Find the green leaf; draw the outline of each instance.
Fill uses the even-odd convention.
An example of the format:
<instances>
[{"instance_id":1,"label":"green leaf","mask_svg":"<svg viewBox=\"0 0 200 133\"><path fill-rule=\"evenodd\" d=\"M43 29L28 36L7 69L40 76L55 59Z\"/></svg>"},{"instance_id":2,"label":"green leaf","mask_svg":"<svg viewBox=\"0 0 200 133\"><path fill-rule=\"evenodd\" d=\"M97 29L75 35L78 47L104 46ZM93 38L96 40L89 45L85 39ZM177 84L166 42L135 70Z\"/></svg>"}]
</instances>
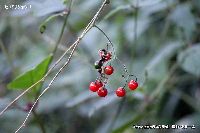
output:
<instances>
[{"instance_id":1,"label":"green leaf","mask_svg":"<svg viewBox=\"0 0 200 133\"><path fill-rule=\"evenodd\" d=\"M46 19L45 19L44 23L43 21L39 28L41 34L43 34L45 31L48 23L54 19L59 16L62 16L67 13L63 12L59 12L61 13L54 14L50 16Z\"/></svg>"},{"instance_id":2,"label":"green leaf","mask_svg":"<svg viewBox=\"0 0 200 133\"><path fill-rule=\"evenodd\" d=\"M18 90L19 89L25 89L29 87L35 83L39 80L44 76L48 69L49 64L50 64L52 59L52 55L50 55L46 58L34 68L33 69L26 72L18 77L10 83L9 83L7 87L10 89ZM33 90L36 91L40 88L42 84L41 83L37 85L36 85Z\"/></svg>"},{"instance_id":3,"label":"green leaf","mask_svg":"<svg viewBox=\"0 0 200 133\"><path fill-rule=\"evenodd\" d=\"M199 61L200 53L200 45L198 44L196 45L195 45L191 47L180 53L178 57L178 61L182 69L189 73L194 75L198 77L200 77L200 59Z\"/></svg>"}]
</instances>

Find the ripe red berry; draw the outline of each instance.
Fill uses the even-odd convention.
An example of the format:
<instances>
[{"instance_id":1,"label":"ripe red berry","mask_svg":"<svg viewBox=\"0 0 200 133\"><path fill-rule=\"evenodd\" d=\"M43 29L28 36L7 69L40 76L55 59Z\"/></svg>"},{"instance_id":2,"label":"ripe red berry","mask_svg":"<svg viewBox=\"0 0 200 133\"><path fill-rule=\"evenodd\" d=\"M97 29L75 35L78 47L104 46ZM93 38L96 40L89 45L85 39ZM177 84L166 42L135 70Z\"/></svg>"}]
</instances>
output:
<instances>
[{"instance_id":1,"label":"ripe red berry","mask_svg":"<svg viewBox=\"0 0 200 133\"><path fill-rule=\"evenodd\" d=\"M125 89L123 87L119 87L115 92L118 97L124 97L126 93Z\"/></svg>"},{"instance_id":2,"label":"ripe red berry","mask_svg":"<svg viewBox=\"0 0 200 133\"><path fill-rule=\"evenodd\" d=\"M108 75L111 75L113 73L114 69L112 66L106 66L104 69L104 73Z\"/></svg>"},{"instance_id":3,"label":"ripe red berry","mask_svg":"<svg viewBox=\"0 0 200 133\"><path fill-rule=\"evenodd\" d=\"M96 92L99 88L96 84L95 82L91 82L89 86L89 88L92 92Z\"/></svg>"},{"instance_id":4,"label":"ripe red berry","mask_svg":"<svg viewBox=\"0 0 200 133\"><path fill-rule=\"evenodd\" d=\"M103 84L100 80L96 80L95 83L98 88L98 89L103 86Z\"/></svg>"},{"instance_id":5,"label":"ripe red berry","mask_svg":"<svg viewBox=\"0 0 200 133\"><path fill-rule=\"evenodd\" d=\"M104 57L107 52L105 49L101 49L100 51L99 49L99 55L102 59Z\"/></svg>"},{"instance_id":6,"label":"ripe red berry","mask_svg":"<svg viewBox=\"0 0 200 133\"><path fill-rule=\"evenodd\" d=\"M100 90L97 91L98 96L103 97L105 97L107 94L108 93L106 88L102 87L98 89Z\"/></svg>"},{"instance_id":7,"label":"ripe red berry","mask_svg":"<svg viewBox=\"0 0 200 133\"><path fill-rule=\"evenodd\" d=\"M138 86L138 84L135 80L131 80L128 84L128 86L131 90L135 90Z\"/></svg>"},{"instance_id":8,"label":"ripe red berry","mask_svg":"<svg viewBox=\"0 0 200 133\"><path fill-rule=\"evenodd\" d=\"M109 51L105 56L105 61L106 61L110 60L112 55L111 54Z\"/></svg>"}]
</instances>

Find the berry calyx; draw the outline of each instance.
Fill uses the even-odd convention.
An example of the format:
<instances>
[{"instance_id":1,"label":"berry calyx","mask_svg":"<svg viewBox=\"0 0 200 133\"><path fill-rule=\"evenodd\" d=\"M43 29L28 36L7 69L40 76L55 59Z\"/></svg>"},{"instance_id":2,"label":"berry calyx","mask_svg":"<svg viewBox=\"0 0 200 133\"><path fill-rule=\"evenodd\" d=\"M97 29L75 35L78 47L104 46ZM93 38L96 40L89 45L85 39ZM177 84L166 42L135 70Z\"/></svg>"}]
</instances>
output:
<instances>
[{"instance_id":1,"label":"berry calyx","mask_svg":"<svg viewBox=\"0 0 200 133\"><path fill-rule=\"evenodd\" d=\"M98 89L103 86L103 84L100 80L96 80L95 83L98 88Z\"/></svg>"},{"instance_id":2,"label":"berry calyx","mask_svg":"<svg viewBox=\"0 0 200 133\"><path fill-rule=\"evenodd\" d=\"M110 75L114 72L114 68L111 66L107 66L104 68L104 72L106 75Z\"/></svg>"},{"instance_id":3,"label":"berry calyx","mask_svg":"<svg viewBox=\"0 0 200 133\"><path fill-rule=\"evenodd\" d=\"M131 90L135 90L138 86L138 85L137 81L133 80L131 80L128 84L129 89Z\"/></svg>"},{"instance_id":4,"label":"berry calyx","mask_svg":"<svg viewBox=\"0 0 200 133\"><path fill-rule=\"evenodd\" d=\"M115 92L118 97L124 97L126 94L126 92L124 88L123 87L119 87Z\"/></svg>"},{"instance_id":5,"label":"berry calyx","mask_svg":"<svg viewBox=\"0 0 200 133\"><path fill-rule=\"evenodd\" d=\"M107 94L108 93L106 88L102 87L101 86L97 92L98 96L103 97L105 97Z\"/></svg>"},{"instance_id":6,"label":"berry calyx","mask_svg":"<svg viewBox=\"0 0 200 133\"><path fill-rule=\"evenodd\" d=\"M89 88L92 92L96 92L99 88L96 84L95 82L91 82L89 86Z\"/></svg>"}]
</instances>

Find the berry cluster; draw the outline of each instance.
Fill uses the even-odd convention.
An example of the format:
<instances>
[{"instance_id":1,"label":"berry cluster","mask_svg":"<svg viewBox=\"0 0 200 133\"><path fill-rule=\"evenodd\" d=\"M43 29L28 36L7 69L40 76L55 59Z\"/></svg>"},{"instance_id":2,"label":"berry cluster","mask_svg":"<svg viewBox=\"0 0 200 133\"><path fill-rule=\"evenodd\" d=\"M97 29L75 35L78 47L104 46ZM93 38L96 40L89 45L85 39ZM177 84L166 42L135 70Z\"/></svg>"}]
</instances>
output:
<instances>
[{"instance_id":1,"label":"berry cluster","mask_svg":"<svg viewBox=\"0 0 200 133\"><path fill-rule=\"evenodd\" d=\"M103 67L104 63L110 60L112 55L111 52L106 51L108 50L102 49L100 50L99 51L99 55L101 58L98 62L97 60L94 64L96 70L97 69L100 74L102 75L104 73L107 75L111 75L112 74L114 70L112 66L105 66L103 70Z\"/></svg>"},{"instance_id":2,"label":"berry cluster","mask_svg":"<svg viewBox=\"0 0 200 133\"><path fill-rule=\"evenodd\" d=\"M113 74L114 70L110 62L110 65L107 65L112 58L112 52L109 51L104 49L100 49L102 50L99 50L99 55L101 59L95 62L94 64L95 70L96 68L100 75L95 81L90 83L89 88L92 92L97 92L98 96L103 97L105 97L108 93L107 89L105 87L106 84L108 79L108 76ZM125 83L124 87L119 87L115 92L118 97L124 97L126 94L126 90L124 89L126 85L127 84L127 80L126 79L126 84ZM130 90L134 90L138 87L137 78L135 79L137 80L130 80L128 84L128 86ZM130 76L134 76L132 75L128 75L128 79ZM126 71L128 74L127 70Z\"/></svg>"},{"instance_id":3,"label":"berry cluster","mask_svg":"<svg viewBox=\"0 0 200 133\"><path fill-rule=\"evenodd\" d=\"M95 62L94 65L95 69L97 69L100 75L100 78L95 81L96 82L91 82L89 88L92 92L97 92L97 93L100 97L104 97L106 96L108 92L106 88L105 88L106 80L105 81L105 82L102 82L103 78L104 79L107 79L105 75L110 75L114 72L114 68L110 65L108 65L104 66L104 64L108 62L110 60L111 60L112 55L111 52L108 51L104 49L100 49L102 50L99 50L99 55L101 59L100 60Z\"/></svg>"}]
</instances>

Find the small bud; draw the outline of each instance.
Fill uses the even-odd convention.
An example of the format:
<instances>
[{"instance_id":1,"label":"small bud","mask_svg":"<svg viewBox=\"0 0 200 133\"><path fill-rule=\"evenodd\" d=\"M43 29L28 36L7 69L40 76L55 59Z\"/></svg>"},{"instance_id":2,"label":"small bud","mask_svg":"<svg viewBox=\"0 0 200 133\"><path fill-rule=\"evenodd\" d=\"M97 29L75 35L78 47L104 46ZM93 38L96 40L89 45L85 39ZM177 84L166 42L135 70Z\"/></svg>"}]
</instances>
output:
<instances>
[{"instance_id":1,"label":"small bud","mask_svg":"<svg viewBox=\"0 0 200 133\"><path fill-rule=\"evenodd\" d=\"M43 34L46 29L46 26L45 25L41 25L40 28L40 33Z\"/></svg>"}]
</instances>

